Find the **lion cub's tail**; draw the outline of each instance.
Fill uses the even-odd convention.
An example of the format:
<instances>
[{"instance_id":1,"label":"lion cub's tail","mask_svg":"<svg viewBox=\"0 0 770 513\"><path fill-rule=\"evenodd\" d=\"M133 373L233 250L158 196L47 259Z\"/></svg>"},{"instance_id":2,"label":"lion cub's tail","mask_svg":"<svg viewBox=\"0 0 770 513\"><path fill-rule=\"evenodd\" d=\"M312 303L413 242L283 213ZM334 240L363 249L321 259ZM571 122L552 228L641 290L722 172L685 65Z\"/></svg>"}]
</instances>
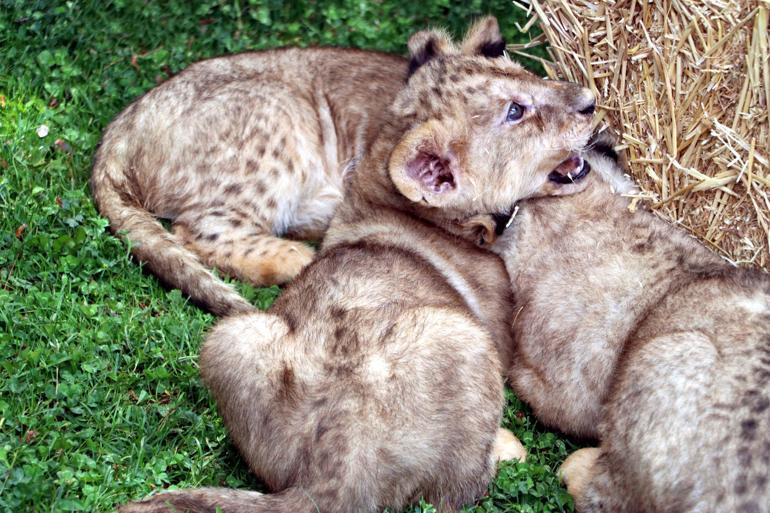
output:
<instances>
[{"instance_id":1,"label":"lion cub's tail","mask_svg":"<svg viewBox=\"0 0 770 513\"><path fill-rule=\"evenodd\" d=\"M112 231L131 242L131 250L135 257L148 266L150 270L169 285L180 289L196 302L216 315L221 316L244 312L253 311L254 307L233 289L204 267L195 254L182 245L178 238L166 230L154 216L143 206L139 197L134 193L120 163L120 159L108 154L102 146L96 156L91 181L91 189L100 213L109 219Z\"/></svg>"},{"instance_id":2,"label":"lion cub's tail","mask_svg":"<svg viewBox=\"0 0 770 513\"><path fill-rule=\"evenodd\" d=\"M118 513L272 513L314 513L316 509L309 497L297 488L291 488L275 494L262 494L258 492L221 488L201 488L199 489L182 490L159 494L139 502L130 503L118 508Z\"/></svg>"}]
</instances>

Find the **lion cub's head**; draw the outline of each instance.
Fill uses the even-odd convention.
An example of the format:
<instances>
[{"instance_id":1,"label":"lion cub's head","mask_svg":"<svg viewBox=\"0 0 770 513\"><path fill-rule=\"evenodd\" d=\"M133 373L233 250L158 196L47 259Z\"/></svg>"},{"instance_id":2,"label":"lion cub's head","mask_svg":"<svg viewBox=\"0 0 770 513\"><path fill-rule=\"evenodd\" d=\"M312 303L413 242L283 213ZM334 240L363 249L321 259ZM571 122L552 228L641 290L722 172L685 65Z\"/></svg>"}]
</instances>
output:
<instances>
[{"instance_id":1,"label":"lion cub's head","mask_svg":"<svg viewBox=\"0 0 770 513\"><path fill-rule=\"evenodd\" d=\"M510 211L515 202L528 197L576 193L584 187L581 180L590 170L580 154L591 132L595 101L592 92L576 84L541 79L509 59L495 18L487 17L476 23L458 46L444 33L436 30L419 32L410 38L410 74L405 88L400 92L391 108L393 116L402 124L397 128L402 135L390 154L387 171L396 189L418 209L435 218L458 221L475 215Z\"/></svg>"}]
</instances>

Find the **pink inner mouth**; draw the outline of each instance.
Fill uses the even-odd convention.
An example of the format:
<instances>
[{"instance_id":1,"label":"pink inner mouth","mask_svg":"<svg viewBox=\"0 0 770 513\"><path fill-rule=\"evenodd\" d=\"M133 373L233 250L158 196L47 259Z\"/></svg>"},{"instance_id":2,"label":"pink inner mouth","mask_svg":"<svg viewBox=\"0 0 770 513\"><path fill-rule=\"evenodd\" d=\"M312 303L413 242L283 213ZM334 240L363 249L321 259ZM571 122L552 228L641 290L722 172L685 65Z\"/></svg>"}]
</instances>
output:
<instances>
[{"instance_id":1,"label":"pink inner mouth","mask_svg":"<svg viewBox=\"0 0 770 513\"><path fill-rule=\"evenodd\" d=\"M558 165L553 171L558 173L564 176L574 176L578 174L583 165L583 158L577 155L573 155Z\"/></svg>"},{"instance_id":2,"label":"pink inner mouth","mask_svg":"<svg viewBox=\"0 0 770 513\"><path fill-rule=\"evenodd\" d=\"M573 154L553 169L549 175L549 179L554 182L565 184L572 183L583 178L590 171L590 167L586 161L581 156Z\"/></svg>"}]
</instances>

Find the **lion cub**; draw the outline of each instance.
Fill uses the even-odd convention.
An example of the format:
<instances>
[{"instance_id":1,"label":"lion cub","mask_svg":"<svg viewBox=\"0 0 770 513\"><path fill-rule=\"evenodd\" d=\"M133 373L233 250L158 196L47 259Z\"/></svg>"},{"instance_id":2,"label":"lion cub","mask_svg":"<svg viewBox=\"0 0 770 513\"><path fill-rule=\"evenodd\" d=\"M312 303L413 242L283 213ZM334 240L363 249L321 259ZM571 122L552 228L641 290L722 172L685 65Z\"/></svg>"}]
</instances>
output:
<instances>
[{"instance_id":1,"label":"lion cub","mask_svg":"<svg viewBox=\"0 0 770 513\"><path fill-rule=\"evenodd\" d=\"M770 283L767 275L731 267L688 235L646 211L628 212L628 200L616 192L630 192L634 186L625 178L610 145L600 140L589 160L595 169L584 192L570 197L525 202L505 236L497 244L511 277L517 307L513 329L516 347L508 376L515 390L541 420L565 432L602 440L599 449L583 449L573 454L563 465L563 475L579 512L770 512Z\"/></svg>"},{"instance_id":2,"label":"lion cub","mask_svg":"<svg viewBox=\"0 0 770 513\"><path fill-rule=\"evenodd\" d=\"M581 188L578 178L587 171L574 149L583 147L589 135L595 98L577 85L540 80L506 58L495 18L485 18L475 24L459 47L440 31L419 32L410 39L411 73L351 178L318 258L289 285L269 312L227 317L214 328L203 346L200 363L203 379L212 392L233 440L251 468L276 494L214 489L172 492L121 508L125 512L213 511L218 506L224 512L376 512L387 506L396 510L422 496L442 511L454 511L483 494L500 458L523 458L526 452L511 433L499 428L503 398L501 359L509 364L511 297L503 264L496 256L455 235L462 221L479 213L508 208L523 196L573 193Z\"/></svg>"},{"instance_id":3,"label":"lion cub","mask_svg":"<svg viewBox=\"0 0 770 513\"><path fill-rule=\"evenodd\" d=\"M219 316L254 310L248 302L208 270L214 268L258 286L290 281L313 257L313 249L292 239L320 238L342 197L343 179L349 163L362 156L364 142L402 85L408 61L398 56L347 49L304 49L290 48L215 58L194 64L131 104L107 127L95 158L91 186L101 214L109 219L112 230L131 241L133 254L169 285L181 289L195 301ZM167 232L156 218L166 218L172 222L172 233Z\"/></svg>"}]
</instances>

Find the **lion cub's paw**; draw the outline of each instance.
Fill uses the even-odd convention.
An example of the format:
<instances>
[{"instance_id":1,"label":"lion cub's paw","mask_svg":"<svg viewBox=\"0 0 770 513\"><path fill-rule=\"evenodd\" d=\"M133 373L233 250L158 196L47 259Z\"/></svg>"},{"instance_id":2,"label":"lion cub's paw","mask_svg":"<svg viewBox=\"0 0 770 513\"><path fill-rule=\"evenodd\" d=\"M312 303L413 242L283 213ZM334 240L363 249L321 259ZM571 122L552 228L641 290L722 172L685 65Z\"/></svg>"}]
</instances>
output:
<instances>
[{"instance_id":1,"label":"lion cub's paw","mask_svg":"<svg viewBox=\"0 0 770 513\"><path fill-rule=\"evenodd\" d=\"M276 282L280 283L289 281L296 277L313 260L315 253L315 249L301 242L285 241L285 245L281 247L281 251L274 257L274 263L276 270Z\"/></svg>"},{"instance_id":2,"label":"lion cub's paw","mask_svg":"<svg viewBox=\"0 0 770 513\"><path fill-rule=\"evenodd\" d=\"M296 277L314 258L315 250L302 242L266 237L258 243L261 249L256 257L251 255L238 258L233 261L231 267L237 271L239 277L257 286L261 286L287 283Z\"/></svg>"},{"instance_id":3,"label":"lion cub's paw","mask_svg":"<svg viewBox=\"0 0 770 513\"><path fill-rule=\"evenodd\" d=\"M516 460L522 462L526 460L527 452L525 448L515 435L510 431L500 427L497 432L492 452L495 462L501 461Z\"/></svg>"},{"instance_id":4,"label":"lion cub's paw","mask_svg":"<svg viewBox=\"0 0 770 513\"><path fill-rule=\"evenodd\" d=\"M596 463L600 453L600 448L584 448L576 451L569 456L560 467L558 471L559 476L565 484L570 495L575 499L577 499L582 496L587 485L593 477Z\"/></svg>"}]
</instances>

